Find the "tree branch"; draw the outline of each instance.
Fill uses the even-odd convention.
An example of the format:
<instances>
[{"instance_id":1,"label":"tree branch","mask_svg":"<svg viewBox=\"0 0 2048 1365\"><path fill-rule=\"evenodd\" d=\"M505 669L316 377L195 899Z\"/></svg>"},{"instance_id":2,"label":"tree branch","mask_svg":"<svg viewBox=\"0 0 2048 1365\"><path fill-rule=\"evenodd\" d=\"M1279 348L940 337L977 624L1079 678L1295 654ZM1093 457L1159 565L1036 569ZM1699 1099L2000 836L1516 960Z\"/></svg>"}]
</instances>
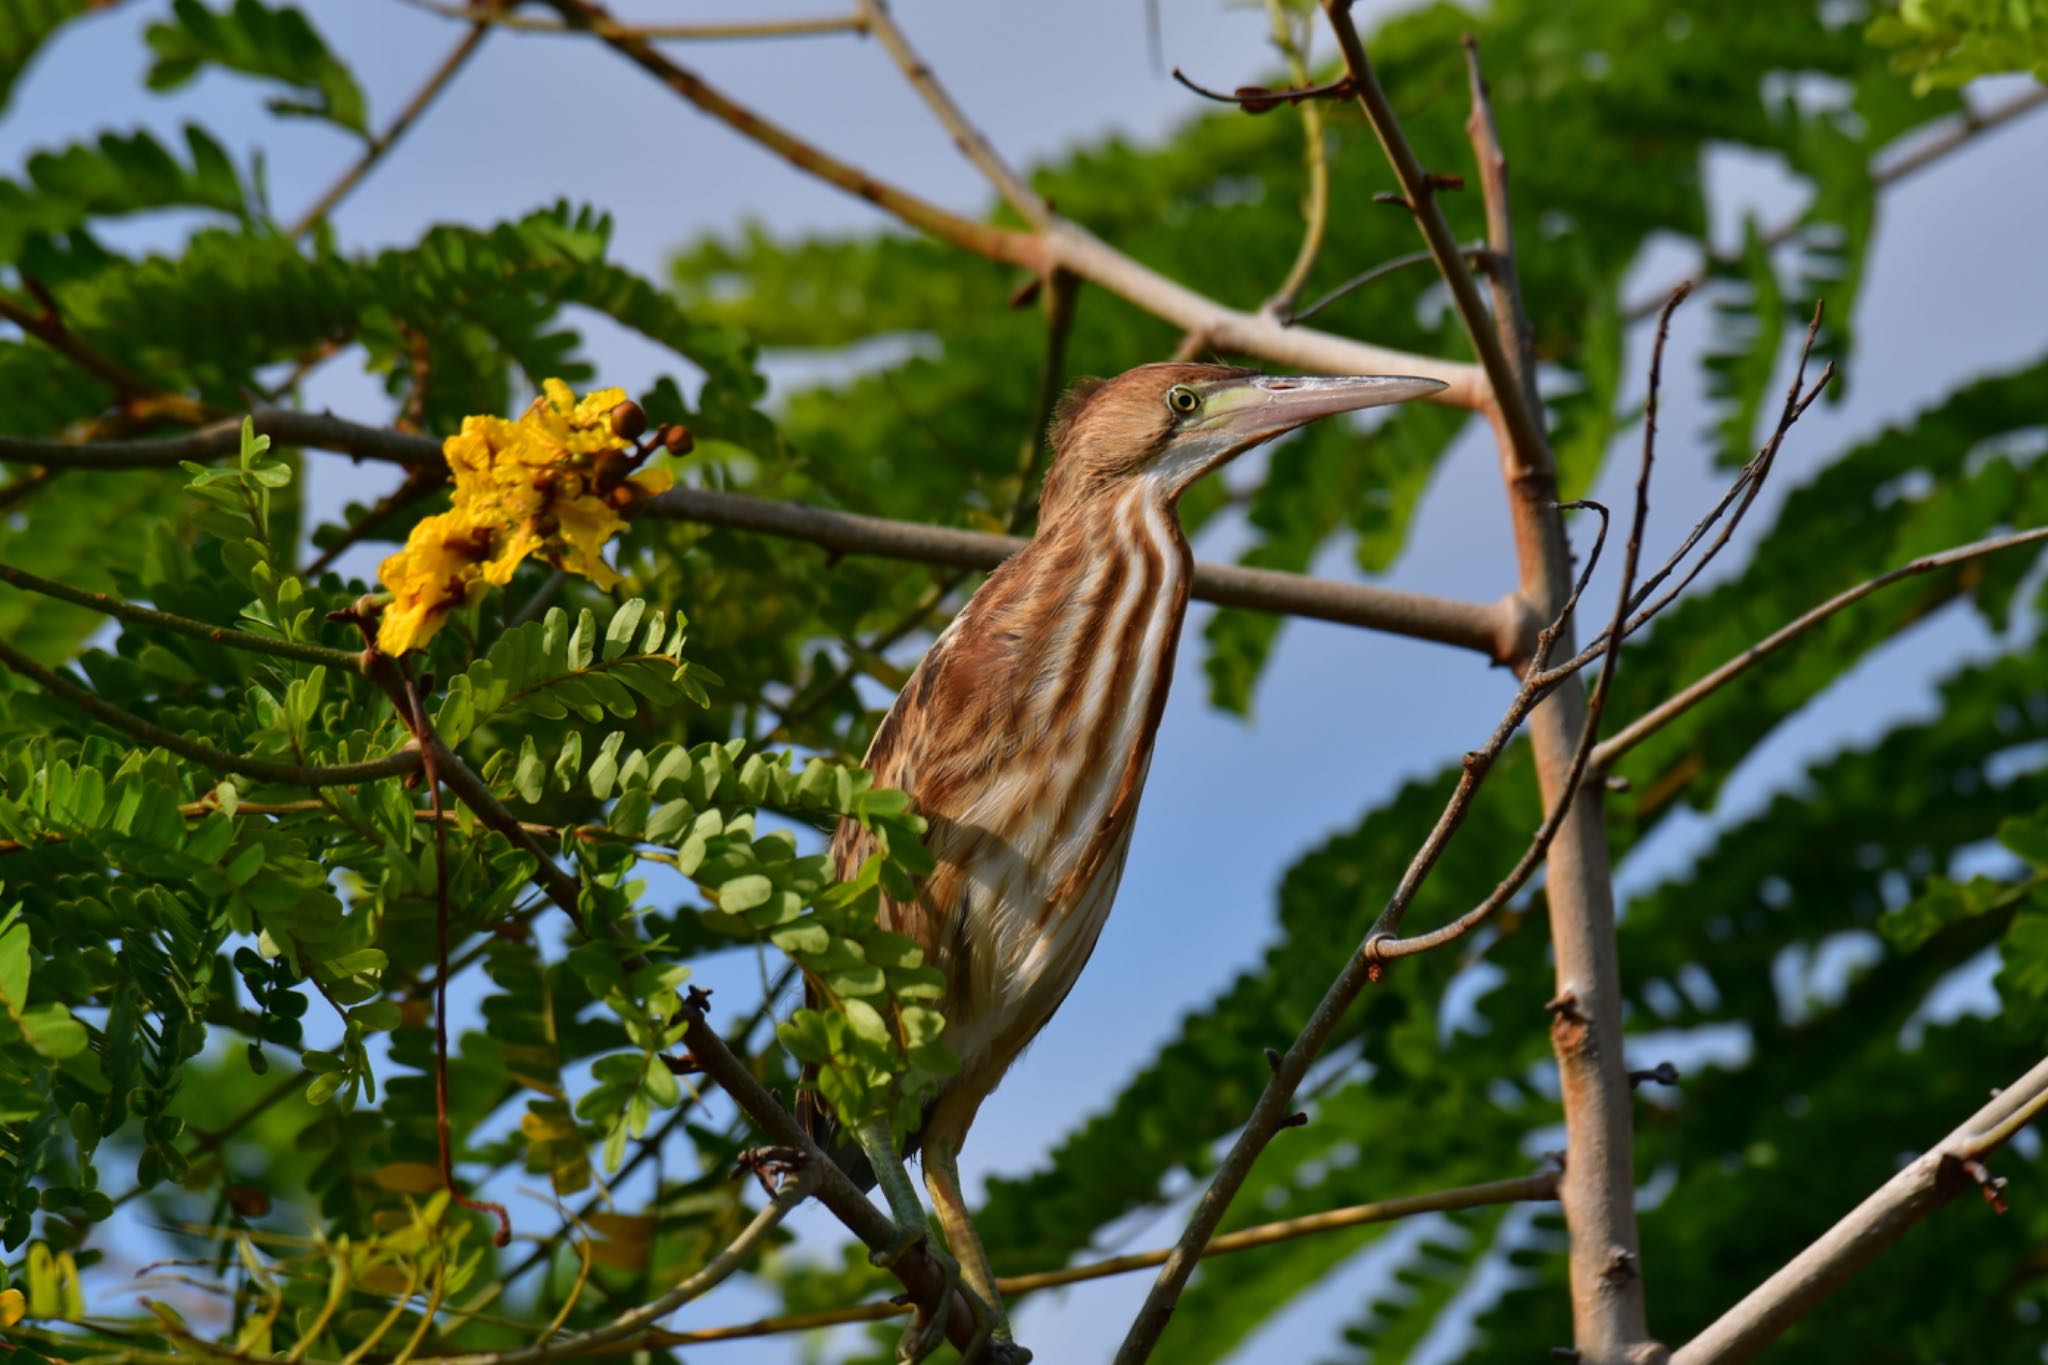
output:
<instances>
[{"instance_id":1,"label":"tree branch","mask_svg":"<svg viewBox=\"0 0 2048 1365\"><path fill-rule=\"evenodd\" d=\"M17 588L64 601L125 621L153 627L229 648L332 667L358 674L365 672L363 655L349 651L270 637L221 626L126 602L109 594L76 589L0 561L0 580Z\"/></svg>"},{"instance_id":2,"label":"tree branch","mask_svg":"<svg viewBox=\"0 0 2048 1365\"><path fill-rule=\"evenodd\" d=\"M1476 650L1499 662L1516 656L1521 643L1521 620L1507 604L1462 603L1363 584L1340 583L1277 571L1206 563L1197 564L1192 596L1219 605L1288 614L1383 630ZM895 521L711 490L676 488L648 500L640 515L670 517L806 541L840 553L867 554L979 570L992 569L1024 546L1024 540L978 532Z\"/></svg>"},{"instance_id":3,"label":"tree branch","mask_svg":"<svg viewBox=\"0 0 2048 1365\"><path fill-rule=\"evenodd\" d=\"M1575 1345L1583 1365L1631 1365L1661 1350L1648 1336L1634 1207L1632 1089L1626 1073L1611 867L1604 823L1604 789L1573 786L1588 724L1586 693L1576 673L1565 677L1531 716L1531 748L1546 811L1572 803L1547 853L1546 887L1556 978L1552 1027L1569 1155L1560 1195L1568 1234ZM1441 272L1488 380L1520 576L1520 597L1538 620L1560 620L1563 646L1571 650L1571 618L1561 609L1572 595L1571 553L1556 507L1556 471L1538 407L1531 404L1503 337L1520 337L1523 319L1490 319L1434 192L1374 75L1350 14L1350 0L1322 0L1364 107ZM1490 249L1511 253L1508 205L1489 203ZM1472 91L1482 106L1473 119L1483 143L1492 130L1482 77ZM1485 173L1481 193L1496 201L1506 194L1505 174ZM1502 290L1501 303L1520 309L1512 290Z\"/></svg>"},{"instance_id":4,"label":"tree branch","mask_svg":"<svg viewBox=\"0 0 2048 1365\"><path fill-rule=\"evenodd\" d=\"M1553 1170L1528 1176L1360 1205L1255 1226L1216 1237L1202 1252L1204 1259L1317 1235L1406 1218L1429 1212L1446 1212L1500 1204L1554 1200L1559 1177ZM634 1347L659 1350L886 1319L909 1311L906 1306L883 1302L690 1331L650 1333L630 1344ZM1038 1273L997 1277L997 1290L1009 1296L1115 1276L1164 1264L1173 1249L1161 1248Z\"/></svg>"},{"instance_id":5,"label":"tree branch","mask_svg":"<svg viewBox=\"0 0 2048 1365\"><path fill-rule=\"evenodd\" d=\"M1418 161L1375 74L1349 13L1351 0L1322 0L1361 106L1397 178L1409 208L1447 286L1490 388L1489 414L1503 430L1522 474L1546 471L1551 461L1538 410L1531 405L1517 376L1516 364L1492 325L1465 256L1436 198L1437 182ZM1506 222L1505 210L1489 213L1489 226Z\"/></svg>"},{"instance_id":6,"label":"tree branch","mask_svg":"<svg viewBox=\"0 0 2048 1365\"><path fill-rule=\"evenodd\" d=\"M732 1242L723 1247L710 1261L663 1294L625 1312L601 1326L535 1346L514 1350L435 1357L438 1365L540 1365L544 1362L597 1353L620 1342L645 1340L649 1326L717 1286L749 1261L788 1215L812 1193L817 1181L814 1161L804 1160L782 1181L772 1200L762 1208Z\"/></svg>"},{"instance_id":7,"label":"tree branch","mask_svg":"<svg viewBox=\"0 0 2048 1365\"><path fill-rule=\"evenodd\" d=\"M1052 218L1050 206L1008 165L940 85L930 67L919 58L881 0L856 0L861 19L869 31L877 38L921 98L950 135L957 148L980 170L995 190L1033 228L1043 228Z\"/></svg>"},{"instance_id":8,"label":"tree branch","mask_svg":"<svg viewBox=\"0 0 2048 1365\"><path fill-rule=\"evenodd\" d=\"M1525 618L1513 603L1468 603L1363 584L1343 583L1265 569L1198 563L1192 594L1200 601L1366 627L1476 650L1499 663L1519 657L1526 651ZM677 488L649 500L640 513L800 540L841 553L854 553L980 570L991 569L1024 546L1021 539L868 516L714 490ZM78 444L0 435L0 460L32 461L54 468L144 468L223 458L239 449L240 422L222 422L180 437ZM279 442L425 468L441 465L440 443L436 439L357 424L331 415L266 408L252 413L256 431Z\"/></svg>"},{"instance_id":9,"label":"tree branch","mask_svg":"<svg viewBox=\"0 0 2048 1365\"><path fill-rule=\"evenodd\" d=\"M1812 1244L1671 1357L1671 1365L1721 1365L1750 1359L1920 1220L1984 1178L1969 1168L2016 1133L2048 1100L2048 1060L2044 1060L1918 1159L1913 1161Z\"/></svg>"},{"instance_id":10,"label":"tree branch","mask_svg":"<svg viewBox=\"0 0 2048 1365\"><path fill-rule=\"evenodd\" d=\"M301 237L326 218L412 126L476 51L490 27L481 16L472 16L471 26L403 106L383 133L372 139L362 154L337 178L288 230L291 238Z\"/></svg>"},{"instance_id":11,"label":"tree branch","mask_svg":"<svg viewBox=\"0 0 2048 1365\"><path fill-rule=\"evenodd\" d=\"M652 24L621 24L600 15L586 28L524 17L504 12L477 13L476 9L429 0L404 0L413 7L446 17L519 31L561 34L588 31L603 37L628 36L648 40L727 40L832 34L841 32L866 33L868 21L860 15L699 23Z\"/></svg>"},{"instance_id":12,"label":"tree branch","mask_svg":"<svg viewBox=\"0 0 2048 1365\"><path fill-rule=\"evenodd\" d=\"M1982 114L1970 109L1961 115L1952 129L1903 154L1895 161L1871 167L1872 187L1883 189L1900 182L1965 147L1984 134L2048 104L2048 86L2037 85ZM1763 235L1760 243L1767 252L1797 237L1802 223L1796 218L1783 223ZM1641 322L1656 313L1661 295L1651 295L1625 307L1624 316L1629 323ZM1736 258L1716 257L1710 263L1724 266L1737 264ZM1696 285L1700 278L1696 275L1691 281Z\"/></svg>"},{"instance_id":13,"label":"tree branch","mask_svg":"<svg viewBox=\"0 0 2048 1365\"><path fill-rule=\"evenodd\" d=\"M139 416L159 416L182 422L196 423L214 416L213 410L193 399L161 390L137 373L88 344L65 325L50 296L31 280L27 285L36 296L41 310L28 308L6 294L0 292L0 319L15 324L24 332L112 388L127 411Z\"/></svg>"},{"instance_id":14,"label":"tree branch","mask_svg":"<svg viewBox=\"0 0 2048 1365\"><path fill-rule=\"evenodd\" d=\"M351 764L315 765L277 763L223 750L194 741L127 712L47 668L5 642L0 642L0 666L24 677L97 721L220 773L238 773L268 782L310 787L351 785L419 772L422 756L412 747L381 758Z\"/></svg>"},{"instance_id":15,"label":"tree branch","mask_svg":"<svg viewBox=\"0 0 2048 1365\"><path fill-rule=\"evenodd\" d=\"M1299 105L1304 142L1304 155L1308 184L1303 210L1304 234L1296 255L1282 282L1260 311L1298 321L1291 311L1316 262L1327 230L1329 206L1329 165L1323 109L1317 100L1306 100ZM1288 62L1290 74L1297 86L1306 86L1309 80L1309 18L1300 37L1296 34L1291 13L1281 0L1266 0L1273 44Z\"/></svg>"},{"instance_id":16,"label":"tree branch","mask_svg":"<svg viewBox=\"0 0 2048 1365\"><path fill-rule=\"evenodd\" d=\"M687 101L798 167L870 202L909 225L970 253L1026 268L1041 276L1058 266L1107 289L1184 331L1210 337L1210 344L1276 364L1324 373L1413 375L1438 379L1447 386L1428 400L1477 411L1486 404L1485 376L1471 365L1374 346L1303 328L1287 328L1275 317L1229 309L1139 264L1070 222L1054 216L1036 233L1021 233L972 221L865 173L743 107L669 59L644 40L628 34L598 32L599 9L585 0L544 0L572 27L593 33Z\"/></svg>"},{"instance_id":17,"label":"tree branch","mask_svg":"<svg viewBox=\"0 0 2048 1365\"><path fill-rule=\"evenodd\" d=\"M1437 930L1406 939L1367 939L1366 954L1380 961L1426 952L1463 937L1492 917L1520 890L1546 855L1582 789L1619 658L1618 647L1611 652L1588 701L1586 719L1561 786L1562 796L1546 813L1545 819L1512 870L1477 907ZM1656 419L1661 387L1662 362L1672 313L1691 290L1683 285L1673 292L1660 318L1651 360L1642 455L1618 598L1606 637L1618 640L1634 600L1634 587L1648 511L1648 494L1655 456ZM1522 687L1530 708L1553 686L1576 673L1573 665L1557 670L1546 669L1545 649L1540 649ZM1597 542L1564 616L1574 609L1598 558ZM1498 734L1492 749L1496 755L1506 738Z\"/></svg>"}]
</instances>

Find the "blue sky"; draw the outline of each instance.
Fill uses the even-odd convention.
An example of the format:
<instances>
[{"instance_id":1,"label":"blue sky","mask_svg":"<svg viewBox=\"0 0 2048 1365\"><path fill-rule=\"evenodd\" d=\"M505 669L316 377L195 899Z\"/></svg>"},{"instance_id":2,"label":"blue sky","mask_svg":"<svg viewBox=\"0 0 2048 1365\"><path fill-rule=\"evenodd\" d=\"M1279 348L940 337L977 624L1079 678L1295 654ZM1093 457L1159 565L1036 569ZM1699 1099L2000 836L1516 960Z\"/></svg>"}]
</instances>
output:
<instances>
[{"instance_id":1,"label":"blue sky","mask_svg":"<svg viewBox=\"0 0 2048 1365\"><path fill-rule=\"evenodd\" d=\"M1489 730L1509 695L1509 679L1461 652L1315 622L1290 623L1248 721L1209 711L1199 682L1200 609L1190 624L1121 898L1088 972L1052 1026L984 1109L963 1161L968 1180L1028 1170L1077 1119L1106 1103L1190 1011L1256 958L1272 934L1272 888L1293 859L1413 776L1434 770ZM429 116L335 215L336 233L351 248L409 241L435 220L493 221L563 197L600 204L616 215L618 256L651 275L683 240L761 220L784 232L876 227L874 210L781 164L585 41L497 33ZM1789 442L1776 483L1781 490L1842 448L1936 399L1961 376L2026 363L2041 354L2046 290L2034 244L2048 212L2048 114L1989 136L1888 195L1856 322L1862 345L1848 402L1816 408ZM899 0L898 20L994 143L1019 164L1110 133L1152 139L1195 110L1190 95L1151 69L1140 0L1042 0L1029 9L982 0ZM162 6L137 2L75 25L31 68L0 128L0 173L16 169L30 151L100 131L204 122L242 159L260 149L279 216L292 218L354 154L347 140L316 126L271 120L252 84L215 73L168 97L142 91L143 28ZM975 211L988 196L874 43L841 37L692 47L685 55L710 78L844 155L937 201ZM1622 872L1625 890L1685 866L1715 825L1739 818L1796 776L1803 761L1933 705L1929 683L1990 643L1975 621L1953 611L1931 619L1850 674L1742 766L1713 814L1671 820ZM1407 552L1383 582L1436 594L1491 599L1513 588L1513 561L1491 443L1476 429L1457 445L1419 510ZM311 0L303 6L356 67L380 126L458 35L458 27L389 0ZM1699 304L1677 326L1651 546L1672 544L1720 485L1699 435L1708 419L1693 380L1707 313ZM1219 85L1270 70L1261 14L1217 0L1162 0L1165 59ZM1047 1361L1105 1359L1148 1282L1135 1275L1036 1298L1022 1311L1019 1334ZM1244 1361L1308 1357L1356 1310L1384 1252L1367 1252L1315 1289L1239 1353ZM1729 152L1711 160L1717 235L1733 242L1748 209L1770 222L1796 209L1801 191L1773 165ZM619 329L591 322L588 346L603 383L638 387L675 363ZM374 383L341 364L323 372L312 399L367 421L390 415ZM378 474L323 460L309 477L316 506L382 492ZM723 1018L749 1009L755 966L731 954L707 971ZM193 220L172 213L120 225L106 235L128 246L173 245ZM761 1296L724 1292L678 1317L676 1325L710 1325L769 1307ZM735 1363L794 1360L788 1340L707 1347L698 1358ZM1684 253L1656 247L1634 269L1648 289L1687 271ZM1227 522L1204 534L1199 552L1227 558L1242 532ZM830 361L783 355L770 368L785 385ZM621 5L626 16L703 18L709 8ZM1171 1219L1131 1231L1133 1247L1171 1240ZM1318 569L1343 578L1357 573L1341 546ZM834 1241L830 1220L805 1216L806 1242ZM1228 814L1231 857L1217 860L1216 824ZM1460 848L1457 855L1510 860L1512 850ZM1750 527L1767 526L1777 497L1768 492ZM824 13L820 4L777 3L774 13ZM536 1227L545 1211L527 1200L514 1211ZM1647 333L1637 333L1631 373L1640 373ZM1624 469L1597 496L1615 498Z\"/></svg>"}]
</instances>

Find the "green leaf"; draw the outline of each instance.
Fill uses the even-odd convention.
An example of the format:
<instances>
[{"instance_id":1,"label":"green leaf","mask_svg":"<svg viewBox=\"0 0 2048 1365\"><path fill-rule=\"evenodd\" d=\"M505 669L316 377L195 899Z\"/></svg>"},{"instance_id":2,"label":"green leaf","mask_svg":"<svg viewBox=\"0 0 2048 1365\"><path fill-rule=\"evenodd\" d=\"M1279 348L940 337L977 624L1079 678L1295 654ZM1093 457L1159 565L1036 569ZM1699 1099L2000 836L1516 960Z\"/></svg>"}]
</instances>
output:
<instances>
[{"instance_id":1,"label":"green leaf","mask_svg":"<svg viewBox=\"0 0 2048 1365\"><path fill-rule=\"evenodd\" d=\"M173 0L171 20L152 24L145 35L155 56L146 81L152 89L170 89L183 85L209 64L279 83L299 97L274 99L270 106L275 113L321 118L366 139L369 135L364 98L348 68L338 60L298 8L269 5L257 0L236 0L230 9L216 12L197 0Z\"/></svg>"}]
</instances>

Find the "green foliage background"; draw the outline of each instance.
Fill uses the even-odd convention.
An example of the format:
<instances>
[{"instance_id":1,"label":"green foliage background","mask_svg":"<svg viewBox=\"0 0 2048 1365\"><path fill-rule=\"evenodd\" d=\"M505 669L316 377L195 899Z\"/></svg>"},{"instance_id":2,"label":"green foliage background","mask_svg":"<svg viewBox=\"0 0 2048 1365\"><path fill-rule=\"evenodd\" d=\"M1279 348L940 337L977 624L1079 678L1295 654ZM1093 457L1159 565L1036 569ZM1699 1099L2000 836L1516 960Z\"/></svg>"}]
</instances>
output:
<instances>
[{"instance_id":1,"label":"green foliage background","mask_svg":"<svg viewBox=\"0 0 2048 1365\"><path fill-rule=\"evenodd\" d=\"M487 1026L454 1042L452 1115L469 1183L516 1171L579 1200L609 1170L660 1172L645 1205L594 1217L591 1289L569 1237L545 1247L545 1270L493 1288L528 1256L435 1194L430 1015L434 854L419 795L394 783L318 792L237 780L94 723L12 674L0 688L0 1230L31 1321L72 1319L117 1205L213 1229L184 1244L230 1291L221 1337L243 1352L333 1358L418 1321L384 1312L405 1274L439 1275L452 1303L497 1305L429 1336L438 1351L513 1345L553 1319L588 1327L657 1292L731 1235L743 1191L726 1177L747 1131L659 1064L691 959L746 937L828 973L856 1008L785 1032L789 1044L883 1090L943 1065L918 1028L870 1028L871 999L916 1015L930 977L785 830L860 815L892 834L874 879L916 872L915 816L851 768L878 717L848 673L899 677L866 643L961 599L949 575L651 519L626 537L616 601L576 584L522 622L548 575L538 564L434 644L438 723L522 818L549 826L587 881L585 915L619 926L653 965L593 943L562 952L515 849L465 818L447 829L459 969L479 983ZM2048 658L2025 554L1911 582L1855 610L1631 753L1610 810L1620 857L1683 809L1706 809L1733 768L1893 635L1956 600L2008 631L2009 652L1949 677L1938 714L1831 757L1681 875L1631 898L1620 934L1634 1029L1747 1035L1746 1054L1640 1096L1638 1169L1658 1192L1641 1214L1656 1333L1683 1341L1892 1171L1895 1158L2034 1061L2048 1032ZM685 245L659 282L610 261L604 206L562 206L502 224L450 224L375 254L281 229L216 135L195 126L178 147L137 132L49 148L0 180L0 281L19 300L34 279L75 334L158 388L234 413L337 341L362 344L400 412L441 433L470 413L513 411L543 376L594 381L569 309L590 309L659 344L704 380L692 403L668 380L641 396L650 416L694 428L684 481L904 518L997 527L1009 518L1032 397L1044 336L1007 270L898 233L787 240L763 231ZM1967 6L1909 6L1864 28L1811 3L1718 5L1711 26L1652 0L1570 7L1506 0L1479 17L1445 4L1406 13L1371 35L1372 50L1426 165L1464 165L1462 31L1480 29L1521 219L1524 275L1569 494L1585 489L1624 430L1625 274L1653 237L1704 244L1708 145L1768 153L1813 191L1789 241L1714 260L1716 448L1732 464L1754 445L1777 363L1815 295L1830 302L1820 349L1856 378L1855 301L1879 208L1876 153L1960 108L1954 87L1985 70L2040 70L2040 20L2020 5L1989 36ZM1273 1146L1236 1205L1233 1226L1503 1176L1555 1138L1542 916L1514 913L1474 951L1404 964L1345 1023L1303 1129ZM1262 1085L1261 1049L1290 1039L1441 807L1453 770L1414 783L1305 855L1281 881L1272 945L1030 1174L996 1183L977 1220L1001 1268L1062 1265L1204 1173ZM1838 453L1785 500L1748 562L1663 620L1622 669L1611 715L1632 716L1827 594L1922 553L2048 518L2039 447L2048 353L2023 370L1973 379L1909 423ZM6 491L0 563L228 628L350 647L325 617L367 586L303 564L371 512L303 505L298 451L250 452L210 491L178 468L75 472ZM255 655L0 588L0 637L140 716L217 748L299 762L358 760L403 738L375 687L324 665ZM1061 212L1161 272L1240 306L1283 274L1300 237L1297 117L1197 116L1156 147L1100 142L1034 173ZM2036 1158L2005 1154L2011 1214L1957 1210L1922 1227L1787 1339L1786 1359L2038 1360L2048 1183ZM1415 406L1364 446L1332 423L1280 448L1249 495L1250 563L1302 570L1333 542L1386 569L1462 419ZM1329 1349L1330 1360L1400 1360L1486 1265L1512 1271L1459 1358L1527 1361L1570 1339L1558 1219L1476 1211L1420 1240ZM154 89L217 65L275 89L275 111L369 135L363 92L304 16L254 0L176 0L149 34ZM1197 1281L1162 1350L1176 1362L1218 1360L1383 1231L1364 1229L1265 1248ZM0 428L19 437L154 430L99 379L28 336L0 335ZM1411 225L1367 201L1384 182L1363 124L1332 111L1333 212L1351 262L1412 251ZM918 355L761 411L760 347L836 347L899 332L932 339ZM1111 372L1170 351L1178 337L1128 304L1089 290L1071 341L1071 373ZM1206 628L1203 683L1219 708L1247 707L1279 623L1224 610ZM1417 350L1463 352L1445 308L1388 308L1379 292L1335 304L1317 325ZM883 1282L852 1252L842 1264L771 1256L752 1273L793 1310L839 1305ZM1517 847L1537 816L1532 772L1512 751L1460 835L1467 850ZM1937 985L1995 951L2002 1015L1907 1025ZM0 101L40 44L85 6L29 0L0 17ZM176 256L132 256L105 244L104 223L170 207L206 216ZM1490 890L1497 867L1449 859L1416 904L1414 923L1441 922ZM764 1026L737 1040L765 1081L790 1089L795 1063ZM1451 1031L1443 996L1479 960L1503 974ZM1863 955L1821 995L1801 987L1800 965L1853 943ZM1838 104L1802 105L1763 72L1829 79ZM23 1347L60 1357L94 1348L42 1335ZM163 1348L179 1325L144 1319L139 1342ZM1188 500L1191 527L1220 509L1213 487ZM367 530L394 539L431 498ZM1479 236L1476 202L1451 200L1460 230Z\"/></svg>"}]
</instances>

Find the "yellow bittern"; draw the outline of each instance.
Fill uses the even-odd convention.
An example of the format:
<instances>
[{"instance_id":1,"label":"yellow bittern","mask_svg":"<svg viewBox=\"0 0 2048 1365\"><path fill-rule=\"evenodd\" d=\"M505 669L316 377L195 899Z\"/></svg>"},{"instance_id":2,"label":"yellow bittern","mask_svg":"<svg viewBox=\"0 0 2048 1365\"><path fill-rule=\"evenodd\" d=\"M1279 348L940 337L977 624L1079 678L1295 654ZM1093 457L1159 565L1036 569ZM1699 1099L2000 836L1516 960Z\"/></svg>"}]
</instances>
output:
<instances>
[{"instance_id":1,"label":"yellow bittern","mask_svg":"<svg viewBox=\"0 0 2048 1365\"><path fill-rule=\"evenodd\" d=\"M927 653L876 733L865 760L879 785L907 790L927 820L935 868L912 901L883 900L881 924L914 939L947 979L945 1041L961 1065L929 1102L906 1150L920 1148L936 1216L1001 1358L1029 1359L1012 1345L987 1257L969 1219L956 1167L961 1144L979 1106L1069 993L1095 945L1120 881L1190 592L1193 557L1177 520L1178 499L1194 481L1245 451L1317 418L1427 395L1444 386L1435 380L1403 377L1278 378L1219 364L1149 364L1107 381L1083 381L1064 395L1049 435L1055 456L1044 484L1036 538L988 578ZM925 1229L924 1214L886 1121L854 1134L901 1227L913 1235ZM839 827L831 849L839 876L851 877L872 850L872 836L850 819ZM829 1125L808 1093L806 1107L821 1138Z\"/></svg>"}]
</instances>

